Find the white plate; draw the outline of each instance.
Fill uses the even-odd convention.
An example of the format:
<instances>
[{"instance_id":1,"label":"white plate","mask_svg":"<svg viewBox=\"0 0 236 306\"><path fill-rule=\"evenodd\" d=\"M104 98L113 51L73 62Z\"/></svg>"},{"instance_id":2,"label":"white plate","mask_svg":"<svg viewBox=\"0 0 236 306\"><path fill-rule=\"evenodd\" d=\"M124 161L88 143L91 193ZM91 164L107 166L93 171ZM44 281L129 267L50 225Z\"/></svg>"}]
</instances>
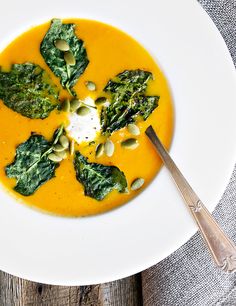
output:
<instances>
[{"instance_id":1,"label":"white plate","mask_svg":"<svg viewBox=\"0 0 236 306\"><path fill-rule=\"evenodd\" d=\"M14 1L7 0L1 4L0 36L2 48L17 35L32 25L36 25L53 17L81 17L100 20L122 29L137 39L157 58L169 81L173 94L176 111L176 128L171 154L205 204L212 211L222 194L232 172L236 154L236 130L235 126L236 110L236 74L231 58L222 38L211 20L196 1L186 0L152 0L144 1L130 0L122 1L100 0L74 0L59 2L45 0L35 1L28 0ZM81 219L70 219L54 217L34 211L26 206L15 203L13 199L1 191L0 220L0 269L21 277L38 282L65 285L83 285L110 281L130 275L147 268L163 259L187 241L196 230L195 226L165 169L164 168L151 185L137 198L121 208L99 216Z\"/></svg>"}]
</instances>

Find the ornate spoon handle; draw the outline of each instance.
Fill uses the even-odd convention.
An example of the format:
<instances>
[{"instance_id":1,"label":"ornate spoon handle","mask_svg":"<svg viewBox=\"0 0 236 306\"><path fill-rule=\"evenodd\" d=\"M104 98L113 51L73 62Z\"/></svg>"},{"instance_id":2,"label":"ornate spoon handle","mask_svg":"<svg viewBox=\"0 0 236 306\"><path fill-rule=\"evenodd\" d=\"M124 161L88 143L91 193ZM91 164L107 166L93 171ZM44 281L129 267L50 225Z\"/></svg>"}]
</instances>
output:
<instances>
[{"instance_id":1,"label":"ornate spoon handle","mask_svg":"<svg viewBox=\"0 0 236 306\"><path fill-rule=\"evenodd\" d=\"M212 216L193 190L180 171L164 147L151 126L150 125L146 131L146 134L154 145L164 163L170 172L178 188L190 210L192 215L196 222L208 248L217 266L226 272L232 272L236 271L236 247L234 243L229 239L216 222Z\"/></svg>"}]
</instances>

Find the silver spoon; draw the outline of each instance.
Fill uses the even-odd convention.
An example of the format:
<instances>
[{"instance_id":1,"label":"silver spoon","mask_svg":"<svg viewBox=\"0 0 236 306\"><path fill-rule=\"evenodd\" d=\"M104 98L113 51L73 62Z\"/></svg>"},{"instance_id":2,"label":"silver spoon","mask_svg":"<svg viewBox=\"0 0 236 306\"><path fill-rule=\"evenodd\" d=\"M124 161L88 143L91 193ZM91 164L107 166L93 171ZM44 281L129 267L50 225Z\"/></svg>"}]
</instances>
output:
<instances>
[{"instance_id":1,"label":"silver spoon","mask_svg":"<svg viewBox=\"0 0 236 306\"><path fill-rule=\"evenodd\" d=\"M149 126L145 132L155 147L174 180L190 211L193 217L197 224L201 234L217 266L226 272L236 272L236 247L234 243L229 239L216 222L215 220L193 190L180 171L170 156L157 136L152 126Z\"/></svg>"}]
</instances>

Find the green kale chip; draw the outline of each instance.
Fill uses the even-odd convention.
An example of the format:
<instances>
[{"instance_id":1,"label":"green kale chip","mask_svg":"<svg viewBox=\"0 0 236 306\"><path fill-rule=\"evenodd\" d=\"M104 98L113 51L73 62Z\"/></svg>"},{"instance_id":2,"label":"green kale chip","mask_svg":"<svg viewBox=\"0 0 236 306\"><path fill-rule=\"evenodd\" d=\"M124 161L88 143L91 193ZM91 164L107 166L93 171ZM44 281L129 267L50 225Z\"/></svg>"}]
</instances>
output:
<instances>
[{"instance_id":1,"label":"green kale chip","mask_svg":"<svg viewBox=\"0 0 236 306\"><path fill-rule=\"evenodd\" d=\"M63 134L63 127L60 127L54 134L53 140L50 142L45 139L42 135L32 134L29 139L25 142L19 145L16 150L16 156L14 162L5 168L6 175L10 178L14 178L18 181L14 189L14 190L23 195L26 196L32 195L40 186L55 176L55 170L59 164L49 159L48 160L48 155L52 152L52 148L54 144L58 142L59 137Z\"/></svg>"},{"instance_id":2,"label":"green kale chip","mask_svg":"<svg viewBox=\"0 0 236 306\"><path fill-rule=\"evenodd\" d=\"M158 106L159 96L146 96L146 90L149 82L152 78L152 74L150 72L137 69L138 70L127 70L117 75L114 79L109 81L104 90L105 92L109 92L111 96L111 102L109 106L103 108L101 114L101 120L102 130L104 134L110 134L114 131L122 128L135 121L139 116L144 120L146 120L157 106Z\"/></svg>"},{"instance_id":3,"label":"green kale chip","mask_svg":"<svg viewBox=\"0 0 236 306\"><path fill-rule=\"evenodd\" d=\"M113 190L117 190L121 193L126 192L127 188L127 182L124 173L114 166L106 166L101 164L95 163L89 163L86 158L77 151L75 154L74 165L76 173L76 177L79 182L84 186L85 195L93 198L99 201L103 200L106 196L109 193Z\"/></svg>"},{"instance_id":4,"label":"green kale chip","mask_svg":"<svg viewBox=\"0 0 236 306\"><path fill-rule=\"evenodd\" d=\"M0 71L0 97L6 106L22 115L32 119L43 119L49 116L50 112L58 105L58 89L52 82L49 76L40 66L30 63L26 63L24 64L14 64L9 72Z\"/></svg>"},{"instance_id":5,"label":"green kale chip","mask_svg":"<svg viewBox=\"0 0 236 306\"><path fill-rule=\"evenodd\" d=\"M87 55L86 49L84 47L84 42L76 36L74 30L76 24L62 24L62 21L59 19L53 19L50 28L46 34L41 44L41 53L45 61L50 68L56 76L60 78L62 86L70 91L70 90L75 84L80 76L85 70L89 62ZM64 52L55 47L55 42L60 39L61 40L65 40L69 46L72 53L75 59L75 65L71 66L66 64L64 57Z\"/></svg>"}]
</instances>

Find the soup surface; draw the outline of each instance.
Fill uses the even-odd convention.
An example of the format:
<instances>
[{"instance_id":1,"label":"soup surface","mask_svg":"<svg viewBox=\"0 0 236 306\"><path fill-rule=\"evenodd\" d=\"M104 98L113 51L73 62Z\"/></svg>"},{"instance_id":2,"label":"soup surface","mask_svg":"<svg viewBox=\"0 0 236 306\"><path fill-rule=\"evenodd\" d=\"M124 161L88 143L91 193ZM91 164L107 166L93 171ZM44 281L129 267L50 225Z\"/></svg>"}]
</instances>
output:
<instances>
[{"instance_id":1,"label":"soup surface","mask_svg":"<svg viewBox=\"0 0 236 306\"><path fill-rule=\"evenodd\" d=\"M68 135L70 141L77 136L82 138L75 145L75 151L77 150L91 162L105 165L118 167L125 175L127 182L126 192L122 193L116 190L111 190L101 201L84 194L84 186L77 180L73 162L74 158L73 152L67 152L67 158L60 161L60 165L56 168L54 177L43 184L31 195L25 196L14 190L16 179L7 177L5 167L14 161L17 146L27 140L32 132L43 136L48 140L52 139L53 132L62 124L68 132L72 114L54 109L46 119L31 119L13 110L0 101L0 179L3 185L16 197L31 206L50 213L66 216L83 216L97 214L117 207L127 202L144 189L155 176L161 167L161 162L145 134L145 129L151 124L166 147L170 146L173 128L173 110L171 97L165 77L156 63L146 50L136 41L121 31L108 25L95 21L79 19L62 20L64 24L71 23L75 24L75 35L83 40L89 62L84 72L79 78L73 89L80 99L86 101L94 101L99 97L104 96L110 99L109 93L104 93L104 89L108 82L120 73L126 70L144 70L152 73L153 79L148 82L146 96L159 96L158 107L150 114L146 120L137 120L136 125L140 131L139 135L132 135L126 126L113 132L108 136L114 145L114 152L111 157L103 153L99 158L95 156L96 147L107 140L107 136L97 131L89 136L87 140L82 131L76 132L76 127L73 127L74 135L71 131ZM0 65L3 71L9 71L13 64L33 63L38 65L47 72L56 86L60 89L59 96L59 103L71 98L70 93L60 85L60 80L47 65L40 51L40 46L50 26L50 22L30 29L14 40L0 55ZM138 145L135 149L122 146L121 142L130 138L135 138ZM144 183L140 189L134 191L130 187L133 181L138 178L144 179ZM85 129L89 134L88 124L84 120ZM100 115L102 106L98 105L98 112ZM87 86L89 80L92 85L92 87Z\"/></svg>"}]
</instances>

